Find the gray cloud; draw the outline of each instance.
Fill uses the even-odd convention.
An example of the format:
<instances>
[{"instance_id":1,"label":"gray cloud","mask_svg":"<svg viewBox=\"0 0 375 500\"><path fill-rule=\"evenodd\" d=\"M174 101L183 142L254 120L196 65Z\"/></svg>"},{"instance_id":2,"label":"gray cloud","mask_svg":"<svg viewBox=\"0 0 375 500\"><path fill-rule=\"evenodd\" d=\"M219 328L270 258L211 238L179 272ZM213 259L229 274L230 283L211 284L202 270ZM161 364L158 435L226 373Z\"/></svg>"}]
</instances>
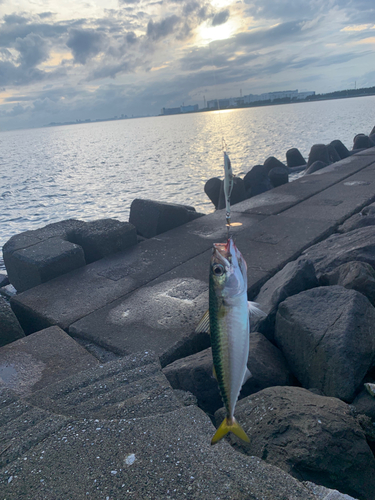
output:
<instances>
[{"instance_id":1,"label":"gray cloud","mask_svg":"<svg viewBox=\"0 0 375 500\"><path fill-rule=\"evenodd\" d=\"M151 18L147 26L147 36L155 41L165 37L173 33L175 26L180 23L180 19L177 15L172 15L158 22L154 22Z\"/></svg>"},{"instance_id":2,"label":"gray cloud","mask_svg":"<svg viewBox=\"0 0 375 500\"><path fill-rule=\"evenodd\" d=\"M91 58L102 52L104 43L104 35L101 33L91 29L71 29L69 33L69 37L66 44L72 51L74 61L84 65Z\"/></svg>"},{"instance_id":3,"label":"gray cloud","mask_svg":"<svg viewBox=\"0 0 375 500\"><path fill-rule=\"evenodd\" d=\"M230 14L229 10L227 9L226 9L214 15L213 19L212 20L212 26L218 26L223 24L226 23L229 18Z\"/></svg>"},{"instance_id":4,"label":"gray cloud","mask_svg":"<svg viewBox=\"0 0 375 500\"><path fill-rule=\"evenodd\" d=\"M15 49L19 52L19 56L18 61L22 66L29 67L33 67L48 59L49 54L49 50L48 45L44 39L40 36L36 34L30 33L24 38L17 38L14 45Z\"/></svg>"}]
</instances>

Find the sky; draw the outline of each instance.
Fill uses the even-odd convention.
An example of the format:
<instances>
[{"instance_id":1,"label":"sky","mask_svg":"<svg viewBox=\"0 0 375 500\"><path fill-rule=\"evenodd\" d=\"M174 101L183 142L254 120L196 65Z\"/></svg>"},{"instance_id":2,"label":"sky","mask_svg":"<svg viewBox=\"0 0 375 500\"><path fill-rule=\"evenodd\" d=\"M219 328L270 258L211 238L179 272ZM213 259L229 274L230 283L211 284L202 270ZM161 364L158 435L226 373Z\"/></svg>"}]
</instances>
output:
<instances>
[{"instance_id":1,"label":"sky","mask_svg":"<svg viewBox=\"0 0 375 500\"><path fill-rule=\"evenodd\" d=\"M56 122L109 118L116 115L143 116L159 114L162 108L194 104L203 107L204 100L282 90L314 91L320 93L375 85L375 0L160 0L0 0L0 130L37 127Z\"/></svg>"}]
</instances>

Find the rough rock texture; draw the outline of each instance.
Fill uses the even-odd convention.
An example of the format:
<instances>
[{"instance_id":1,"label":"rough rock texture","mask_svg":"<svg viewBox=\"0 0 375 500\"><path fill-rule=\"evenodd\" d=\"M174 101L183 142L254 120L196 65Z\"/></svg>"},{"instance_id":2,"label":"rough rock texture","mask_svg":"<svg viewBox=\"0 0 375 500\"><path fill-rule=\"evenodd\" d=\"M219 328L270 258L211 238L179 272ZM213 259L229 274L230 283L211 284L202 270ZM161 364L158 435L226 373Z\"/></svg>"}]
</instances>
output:
<instances>
[{"instance_id":1,"label":"rough rock texture","mask_svg":"<svg viewBox=\"0 0 375 500\"><path fill-rule=\"evenodd\" d=\"M285 356L292 371L304 388L318 388L327 396L333 396L349 402L353 400L366 374L373 364L375 357L375 309L363 295L353 290L348 290L340 286L314 288L288 298L280 304L276 318L275 339Z\"/></svg>"},{"instance_id":2,"label":"rough rock texture","mask_svg":"<svg viewBox=\"0 0 375 500\"><path fill-rule=\"evenodd\" d=\"M18 320L12 310L8 302L0 296L0 346L4 346L21 338L26 336L25 335L22 328Z\"/></svg>"},{"instance_id":3,"label":"rough rock texture","mask_svg":"<svg viewBox=\"0 0 375 500\"><path fill-rule=\"evenodd\" d=\"M367 297L374 307L375 305L375 271L371 265L367 263L354 261L343 264L330 273L321 275L320 279L320 283L325 286L339 285L349 289L355 290L361 293Z\"/></svg>"},{"instance_id":4,"label":"rough rock texture","mask_svg":"<svg viewBox=\"0 0 375 500\"><path fill-rule=\"evenodd\" d=\"M353 497L339 492L340 491L330 489L323 486L317 485L313 483L307 481L303 483L317 497L317 500L357 500Z\"/></svg>"},{"instance_id":5,"label":"rough rock texture","mask_svg":"<svg viewBox=\"0 0 375 500\"><path fill-rule=\"evenodd\" d=\"M164 232L186 223L203 215L196 212L194 207L190 206L161 202L145 199L134 199L131 205L130 210L129 222L135 226L139 234L144 237L150 238Z\"/></svg>"},{"instance_id":6,"label":"rough rock texture","mask_svg":"<svg viewBox=\"0 0 375 500\"><path fill-rule=\"evenodd\" d=\"M200 407L212 415L222 404L217 382L213 376L213 366L211 348L198 353L176 361L165 367L163 371L173 388L188 391L196 396ZM250 346L248 366L253 376L246 382L241 391L240 398L250 395L266 387L277 385L289 385L293 383L294 379L281 352L260 333L254 331L250 338Z\"/></svg>"},{"instance_id":7,"label":"rough rock texture","mask_svg":"<svg viewBox=\"0 0 375 500\"><path fill-rule=\"evenodd\" d=\"M254 300L259 304L260 308L266 315L265 317L256 317L251 320L251 328L264 334L269 340L273 341L274 337L274 330L276 314L279 304L288 297L299 293L302 291L318 286L318 281L316 277L313 264L305 258L301 258L297 260L289 263L279 272L265 283L257 296Z\"/></svg>"},{"instance_id":8,"label":"rough rock texture","mask_svg":"<svg viewBox=\"0 0 375 500\"><path fill-rule=\"evenodd\" d=\"M352 261L357 261L368 262L371 266L375 268L375 227L370 226L348 232L344 234L334 234L325 240L305 250L302 255L313 262L318 277L323 273L329 273L342 264Z\"/></svg>"},{"instance_id":9,"label":"rough rock texture","mask_svg":"<svg viewBox=\"0 0 375 500\"><path fill-rule=\"evenodd\" d=\"M91 263L104 257L124 250L131 246L137 244L137 237L136 228L131 224L127 222L123 222L113 219L103 219L89 222L80 228L73 231L70 236L70 240L83 248L85 256L86 263Z\"/></svg>"},{"instance_id":10,"label":"rough rock texture","mask_svg":"<svg viewBox=\"0 0 375 500\"><path fill-rule=\"evenodd\" d=\"M231 441L245 453L251 456L255 455L270 463L278 466L300 480L310 481L342 492L363 500L375 500L375 459L367 443L363 429L353 416L350 406L337 399L316 395L304 389L295 387L271 387L238 402L236 409L236 417L250 438L250 444L246 444L231 436ZM220 424L225 413L222 408L215 414L216 422Z\"/></svg>"},{"instance_id":11,"label":"rough rock texture","mask_svg":"<svg viewBox=\"0 0 375 500\"><path fill-rule=\"evenodd\" d=\"M341 233L347 232L364 227L369 226L375 225L375 205L374 203L364 208L358 213L354 215L348 219L339 227L337 231Z\"/></svg>"},{"instance_id":12,"label":"rough rock texture","mask_svg":"<svg viewBox=\"0 0 375 500\"><path fill-rule=\"evenodd\" d=\"M375 421L375 397L371 396L367 390L364 387L354 400L351 407L354 407L356 412L363 414ZM374 448L375 451L375 445Z\"/></svg>"}]
</instances>

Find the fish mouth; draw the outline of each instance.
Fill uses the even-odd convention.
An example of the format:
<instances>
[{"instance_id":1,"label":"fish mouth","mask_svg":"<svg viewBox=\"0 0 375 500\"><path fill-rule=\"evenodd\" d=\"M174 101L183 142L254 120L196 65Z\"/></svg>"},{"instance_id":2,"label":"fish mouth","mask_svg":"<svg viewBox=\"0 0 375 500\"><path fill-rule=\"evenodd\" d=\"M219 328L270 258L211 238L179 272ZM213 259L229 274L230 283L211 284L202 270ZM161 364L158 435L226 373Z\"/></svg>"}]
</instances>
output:
<instances>
[{"instance_id":1,"label":"fish mouth","mask_svg":"<svg viewBox=\"0 0 375 500\"><path fill-rule=\"evenodd\" d=\"M226 243L214 243L213 246L213 257L217 259L217 261L224 265L226 267L225 268L229 269L231 265L230 260L231 262L230 242L229 238Z\"/></svg>"}]
</instances>

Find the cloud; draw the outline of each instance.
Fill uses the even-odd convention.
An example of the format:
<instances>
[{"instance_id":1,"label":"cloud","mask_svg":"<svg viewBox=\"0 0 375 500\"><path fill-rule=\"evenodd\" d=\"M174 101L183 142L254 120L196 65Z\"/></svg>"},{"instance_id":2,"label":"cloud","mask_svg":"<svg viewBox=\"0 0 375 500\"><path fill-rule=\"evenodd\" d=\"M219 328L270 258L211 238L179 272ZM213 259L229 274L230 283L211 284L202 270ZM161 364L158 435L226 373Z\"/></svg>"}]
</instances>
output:
<instances>
[{"instance_id":1,"label":"cloud","mask_svg":"<svg viewBox=\"0 0 375 500\"><path fill-rule=\"evenodd\" d=\"M229 10L227 9L226 9L214 15L213 19L212 20L212 26L218 26L223 24L226 23L229 18L230 14Z\"/></svg>"},{"instance_id":2,"label":"cloud","mask_svg":"<svg viewBox=\"0 0 375 500\"><path fill-rule=\"evenodd\" d=\"M33 33L29 33L25 38L17 38L14 47L19 53L18 62L23 66L27 68L36 66L48 59L49 51L48 45L44 39L39 35Z\"/></svg>"},{"instance_id":3,"label":"cloud","mask_svg":"<svg viewBox=\"0 0 375 500\"><path fill-rule=\"evenodd\" d=\"M103 34L92 29L71 29L69 33L69 37L66 44L72 51L74 61L84 65L91 58L102 52L105 39Z\"/></svg>"},{"instance_id":4,"label":"cloud","mask_svg":"<svg viewBox=\"0 0 375 500\"><path fill-rule=\"evenodd\" d=\"M156 41L169 35L173 33L175 26L180 23L180 19L177 15L172 15L158 22L154 22L151 18L148 23L147 28L147 36L153 40Z\"/></svg>"}]
</instances>

